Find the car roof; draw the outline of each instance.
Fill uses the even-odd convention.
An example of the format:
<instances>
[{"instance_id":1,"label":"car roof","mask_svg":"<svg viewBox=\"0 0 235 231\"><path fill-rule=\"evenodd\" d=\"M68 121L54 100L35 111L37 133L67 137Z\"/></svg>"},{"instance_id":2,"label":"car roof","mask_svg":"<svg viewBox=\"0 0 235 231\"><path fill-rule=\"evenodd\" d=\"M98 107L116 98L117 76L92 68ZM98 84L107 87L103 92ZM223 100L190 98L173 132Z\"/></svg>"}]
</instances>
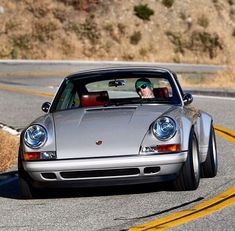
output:
<instances>
[{"instance_id":1,"label":"car roof","mask_svg":"<svg viewBox=\"0 0 235 231\"><path fill-rule=\"evenodd\" d=\"M66 77L66 79L71 79L76 78L80 76L83 77L88 76L92 78L93 77L89 75L99 75L113 73L118 73L123 74L133 72L139 72L139 71L148 73L151 72L168 73L172 73L173 75L173 72L168 69L154 66L122 66L118 67L112 67L98 68L80 71L80 72L73 73Z\"/></svg>"}]
</instances>

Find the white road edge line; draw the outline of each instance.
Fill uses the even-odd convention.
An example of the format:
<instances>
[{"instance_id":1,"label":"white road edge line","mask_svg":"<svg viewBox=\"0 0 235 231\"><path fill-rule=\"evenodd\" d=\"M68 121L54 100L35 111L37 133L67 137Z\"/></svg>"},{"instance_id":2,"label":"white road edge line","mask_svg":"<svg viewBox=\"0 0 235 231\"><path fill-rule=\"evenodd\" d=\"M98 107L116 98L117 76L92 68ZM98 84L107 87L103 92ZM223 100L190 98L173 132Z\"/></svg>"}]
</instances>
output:
<instances>
[{"instance_id":1,"label":"white road edge line","mask_svg":"<svg viewBox=\"0 0 235 231\"><path fill-rule=\"evenodd\" d=\"M235 98L229 97L225 97L213 96L209 96L197 95L193 95L194 98L204 98L215 99L224 100L228 100L235 101Z\"/></svg>"},{"instance_id":2,"label":"white road edge line","mask_svg":"<svg viewBox=\"0 0 235 231\"><path fill-rule=\"evenodd\" d=\"M15 129L8 126L4 124L0 123L0 130L6 131L8 133L12 135L19 136L20 134L20 132Z\"/></svg>"}]
</instances>

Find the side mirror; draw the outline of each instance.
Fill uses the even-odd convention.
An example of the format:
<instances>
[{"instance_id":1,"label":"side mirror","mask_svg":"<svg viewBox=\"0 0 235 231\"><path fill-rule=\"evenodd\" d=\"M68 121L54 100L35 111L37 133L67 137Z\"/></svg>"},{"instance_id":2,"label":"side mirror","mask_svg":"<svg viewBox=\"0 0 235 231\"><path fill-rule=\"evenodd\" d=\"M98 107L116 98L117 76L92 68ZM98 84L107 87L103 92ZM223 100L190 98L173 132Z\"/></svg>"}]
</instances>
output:
<instances>
[{"instance_id":1,"label":"side mirror","mask_svg":"<svg viewBox=\"0 0 235 231\"><path fill-rule=\"evenodd\" d=\"M49 111L51 104L50 102L46 102L42 104L41 108L43 112L47 113Z\"/></svg>"},{"instance_id":2,"label":"side mirror","mask_svg":"<svg viewBox=\"0 0 235 231\"><path fill-rule=\"evenodd\" d=\"M188 105L192 103L193 101L193 97L190 93L186 93L185 95L184 93L183 100L185 105Z\"/></svg>"}]
</instances>

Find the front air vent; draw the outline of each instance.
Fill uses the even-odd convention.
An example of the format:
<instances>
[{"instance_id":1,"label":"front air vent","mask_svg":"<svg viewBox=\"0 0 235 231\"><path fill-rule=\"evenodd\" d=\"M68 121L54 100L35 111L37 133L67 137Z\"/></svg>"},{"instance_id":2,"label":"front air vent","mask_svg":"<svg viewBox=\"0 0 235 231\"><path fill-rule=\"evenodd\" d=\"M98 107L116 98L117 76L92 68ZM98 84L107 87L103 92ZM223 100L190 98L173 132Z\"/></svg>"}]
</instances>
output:
<instances>
[{"instance_id":1,"label":"front air vent","mask_svg":"<svg viewBox=\"0 0 235 231\"><path fill-rule=\"evenodd\" d=\"M56 177L55 173L43 173L41 174L43 178L48 179L56 179Z\"/></svg>"},{"instance_id":2,"label":"front air vent","mask_svg":"<svg viewBox=\"0 0 235 231\"><path fill-rule=\"evenodd\" d=\"M92 178L105 177L124 176L135 176L140 174L140 170L137 168L129 168L127 169L119 169L101 170L82 171L63 172L60 173L61 177L66 178L64 179L77 178Z\"/></svg>"},{"instance_id":3,"label":"front air vent","mask_svg":"<svg viewBox=\"0 0 235 231\"><path fill-rule=\"evenodd\" d=\"M160 171L160 167L148 167L144 168L144 174L154 174Z\"/></svg>"}]
</instances>

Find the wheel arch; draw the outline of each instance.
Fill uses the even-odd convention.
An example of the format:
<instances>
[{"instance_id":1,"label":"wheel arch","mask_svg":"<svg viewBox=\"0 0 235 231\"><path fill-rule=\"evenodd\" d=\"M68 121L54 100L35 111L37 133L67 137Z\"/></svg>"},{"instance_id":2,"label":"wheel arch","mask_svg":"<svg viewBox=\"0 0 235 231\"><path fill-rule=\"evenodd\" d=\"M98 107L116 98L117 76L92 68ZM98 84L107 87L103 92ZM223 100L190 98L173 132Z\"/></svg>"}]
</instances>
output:
<instances>
[{"instance_id":1,"label":"wheel arch","mask_svg":"<svg viewBox=\"0 0 235 231\"><path fill-rule=\"evenodd\" d=\"M194 125L193 122L187 118L186 117L182 117L181 120L180 132L181 134L181 149L184 150L188 150L189 146L189 141L192 128L194 130L195 123Z\"/></svg>"},{"instance_id":2,"label":"wheel arch","mask_svg":"<svg viewBox=\"0 0 235 231\"><path fill-rule=\"evenodd\" d=\"M198 138L199 152L200 162L202 163L206 161L208 151L210 135L211 131L211 126L213 126L213 120L211 116L205 112L200 112L200 117L198 117L196 129L198 131L196 131Z\"/></svg>"}]
</instances>

